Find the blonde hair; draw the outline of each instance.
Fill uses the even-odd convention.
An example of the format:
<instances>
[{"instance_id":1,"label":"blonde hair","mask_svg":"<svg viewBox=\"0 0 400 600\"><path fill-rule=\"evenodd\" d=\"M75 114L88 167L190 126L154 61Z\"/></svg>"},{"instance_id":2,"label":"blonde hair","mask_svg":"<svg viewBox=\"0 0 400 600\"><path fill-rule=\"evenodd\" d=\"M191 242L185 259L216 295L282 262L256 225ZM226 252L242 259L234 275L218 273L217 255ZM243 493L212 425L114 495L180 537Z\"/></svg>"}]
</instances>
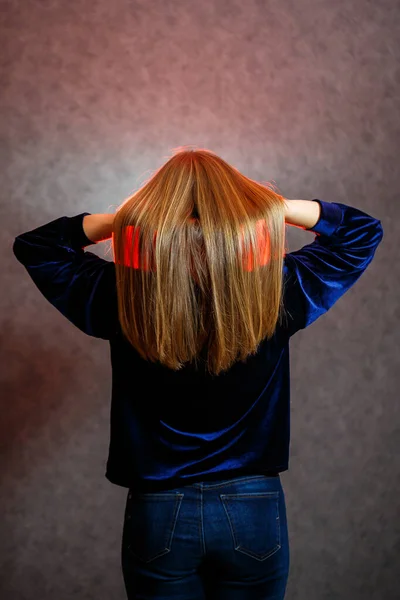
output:
<instances>
[{"instance_id":1,"label":"blonde hair","mask_svg":"<svg viewBox=\"0 0 400 600\"><path fill-rule=\"evenodd\" d=\"M209 150L179 147L139 190L125 200L117 210L113 223L112 246L116 271L119 322L124 336L144 359L160 363L173 370L179 370L189 362L205 359L208 372L217 376L239 360L245 362L248 356L257 353L260 342L273 336L279 319L283 316L283 263L285 251L285 210L283 197L275 192L270 184L263 185L246 177ZM268 260L260 261L259 224L265 224L264 239ZM129 238L127 231L135 234Z\"/></svg>"}]
</instances>

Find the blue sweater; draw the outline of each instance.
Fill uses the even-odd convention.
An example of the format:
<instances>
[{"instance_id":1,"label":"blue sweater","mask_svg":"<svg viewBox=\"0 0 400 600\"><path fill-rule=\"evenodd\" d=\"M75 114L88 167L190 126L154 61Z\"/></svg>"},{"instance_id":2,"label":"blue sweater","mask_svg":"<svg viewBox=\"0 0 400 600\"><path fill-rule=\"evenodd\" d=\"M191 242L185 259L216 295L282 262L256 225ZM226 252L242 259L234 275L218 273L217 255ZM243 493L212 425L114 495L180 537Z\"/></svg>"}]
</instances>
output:
<instances>
[{"instance_id":1,"label":"blue sweater","mask_svg":"<svg viewBox=\"0 0 400 600\"><path fill-rule=\"evenodd\" d=\"M258 353L218 377L189 367L175 373L160 364L144 361L123 337L118 321L115 264L83 249L93 243L84 233L82 222L86 212L70 217L64 216L17 236L13 245L14 254L45 298L73 324L88 335L109 341L112 371L110 442L105 476L111 483L145 492L169 489L196 482L237 477L248 474L275 474L288 469L290 436L290 398L289 339L299 330L305 328L330 309L359 278L369 265L383 236L382 222L351 206L314 199L321 205L320 218L312 230L316 235L313 242L284 256L284 303L291 317L286 323L278 326L272 339L261 344Z\"/></svg>"}]
</instances>

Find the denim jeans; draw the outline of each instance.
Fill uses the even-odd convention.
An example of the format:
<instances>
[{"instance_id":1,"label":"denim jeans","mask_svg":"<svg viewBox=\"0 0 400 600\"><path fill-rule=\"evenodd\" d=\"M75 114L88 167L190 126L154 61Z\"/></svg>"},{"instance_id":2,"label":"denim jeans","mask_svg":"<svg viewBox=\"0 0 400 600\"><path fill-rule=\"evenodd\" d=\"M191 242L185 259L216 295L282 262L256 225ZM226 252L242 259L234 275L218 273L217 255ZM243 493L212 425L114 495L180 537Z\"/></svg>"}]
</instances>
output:
<instances>
[{"instance_id":1,"label":"denim jeans","mask_svg":"<svg viewBox=\"0 0 400 600\"><path fill-rule=\"evenodd\" d=\"M129 490L126 504L121 553L123 576L128 599L153 600L280 600L284 598L289 572L289 542L284 492L279 476L255 475L211 482L201 482L155 493L139 493Z\"/></svg>"}]
</instances>

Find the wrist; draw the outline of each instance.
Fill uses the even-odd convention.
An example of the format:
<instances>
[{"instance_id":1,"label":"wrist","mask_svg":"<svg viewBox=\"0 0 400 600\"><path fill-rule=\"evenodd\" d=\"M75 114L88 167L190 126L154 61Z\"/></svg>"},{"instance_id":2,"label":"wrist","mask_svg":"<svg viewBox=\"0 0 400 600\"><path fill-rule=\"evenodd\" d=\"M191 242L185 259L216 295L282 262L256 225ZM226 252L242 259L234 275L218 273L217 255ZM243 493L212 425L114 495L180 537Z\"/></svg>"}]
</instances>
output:
<instances>
[{"instance_id":1,"label":"wrist","mask_svg":"<svg viewBox=\"0 0 400 600\"><path fill-rule=\"evenodd\" d=\"M284 202L285 212L285 220L287 220L290 214L290 208L291 210L290 203L291 202L289 199L283 198Z\"/></svg>"},{"instance_id":2,"label":"wrist","mask_svg":"<svg viewBox=\"0 0 400 600\"><path fill-rule=\"evenodd\" d=\"M84 216L82 224L84 232L88 239L95 243L111 238L112 234L112 227L114 218L114 214L93 214Z\"/></svg>"}]
</instances>

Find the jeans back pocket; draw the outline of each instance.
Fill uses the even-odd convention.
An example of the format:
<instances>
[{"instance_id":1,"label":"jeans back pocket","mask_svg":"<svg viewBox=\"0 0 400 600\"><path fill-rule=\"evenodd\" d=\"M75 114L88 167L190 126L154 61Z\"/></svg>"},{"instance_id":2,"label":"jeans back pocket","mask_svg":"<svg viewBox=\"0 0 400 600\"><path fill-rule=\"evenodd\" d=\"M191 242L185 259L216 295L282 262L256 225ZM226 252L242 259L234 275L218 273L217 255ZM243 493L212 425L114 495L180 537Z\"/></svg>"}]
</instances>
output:
<instances>
[{"instance_id":1,"label":"jeans back pocket","mask_svg":"<svg viewBox=\"0 0 400 600\"><path fill-rule=\"evenodd\" d=\"M235 550L245 554L257 560L263 561L275 553L281 548L279 506L279 491L268 491L270 492L219 494L227 516Z\"/></svg>"},{"instance_id":2,"label":"jeans back pocket","mask_svg":"<svg viewBox=\"0 0 400 600\"><path fill-rule=\"evenodd\" d=\"M162 493L146 493L130 495L127 503L124 527L124 542L128 550L137 558L145 562L149 562L170 552L177 520L184 494L178 493L160 492Z\"/></svg>"}]
</instances>

